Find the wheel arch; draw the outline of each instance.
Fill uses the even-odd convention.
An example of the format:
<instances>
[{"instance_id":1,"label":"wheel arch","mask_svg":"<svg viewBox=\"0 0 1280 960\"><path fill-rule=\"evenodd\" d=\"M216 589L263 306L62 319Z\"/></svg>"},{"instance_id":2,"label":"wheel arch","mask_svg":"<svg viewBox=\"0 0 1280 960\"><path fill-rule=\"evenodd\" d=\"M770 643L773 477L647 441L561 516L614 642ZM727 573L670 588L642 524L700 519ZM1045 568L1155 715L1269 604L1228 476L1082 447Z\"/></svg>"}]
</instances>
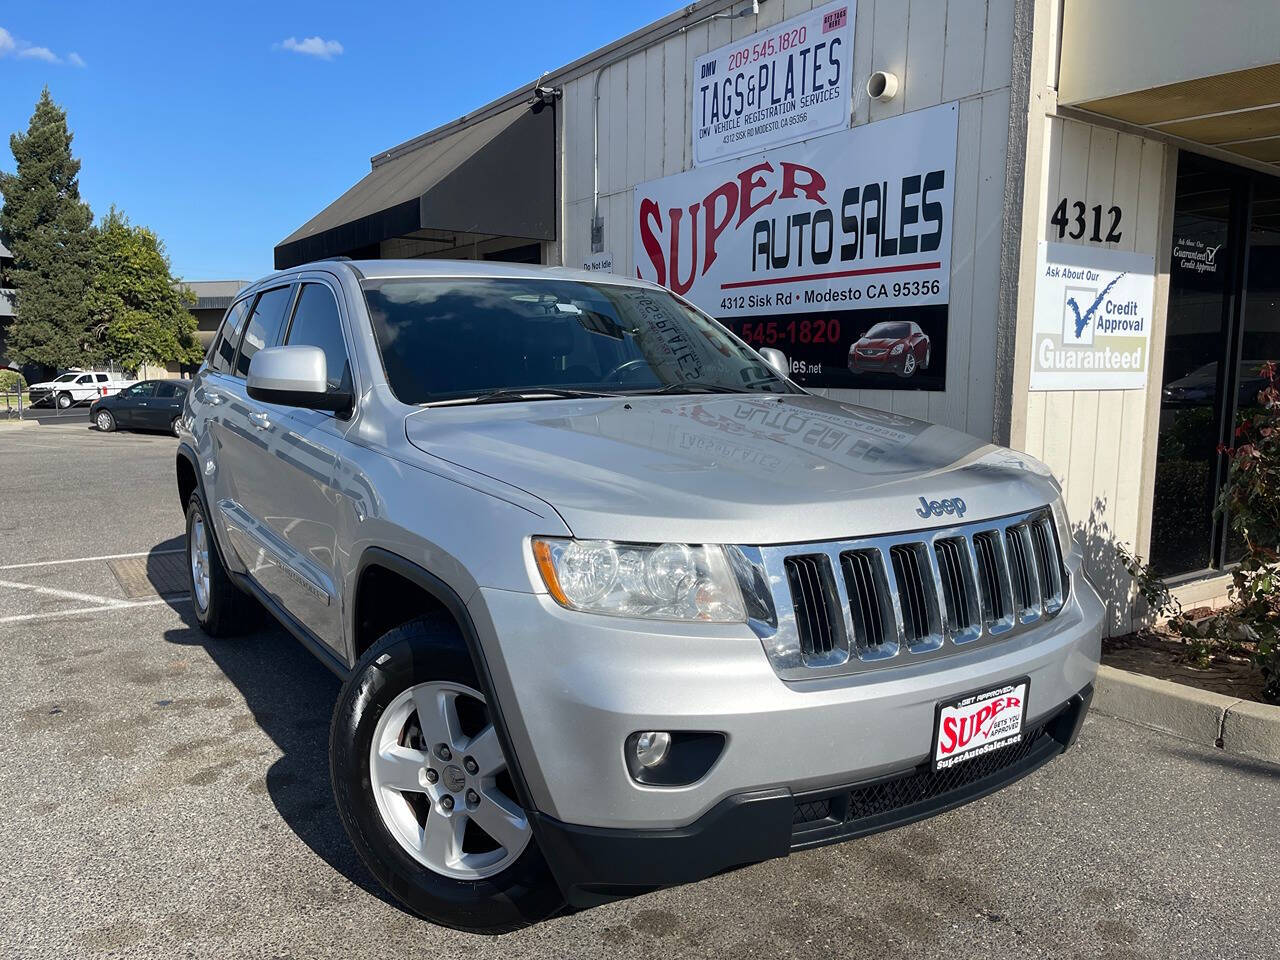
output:
<instances>
[{"instance_id":1,"label":"wheel arch","mask_svg":"<svg viewBox=\"0 0 1280 960\"><path fill-rule=\"evenodd\" d=\"M382 623L400 618L383 614L371 615L372 592L380 586L379 578L389 575L411 584L434 605L450 617L458 629L458 640L466 649L482 692L491 708L492 718L521 804L530 812L536 809L513 742L475 624L463 598L446 582L411 560L380 547L366 547L355 568L355 582L348 625L353 665L377 638L368 635ZM407 620L402 619L385 628L389 631ZM431 610L419 609L417 615Z\"/></svg>"},{"instance_id":2,"label":"wheel arch","mask_svg":"<svg viewBox=\"0 0 1280 960\"><path fill-rule=\"evenodd\" d=\"M203 497L203 487L199 479L200 475L196 456L189 446L184 443L179 445L175 459L176 477L181 508L185 512L191 493L200 488Z\"/></svg>"}]
</instances>

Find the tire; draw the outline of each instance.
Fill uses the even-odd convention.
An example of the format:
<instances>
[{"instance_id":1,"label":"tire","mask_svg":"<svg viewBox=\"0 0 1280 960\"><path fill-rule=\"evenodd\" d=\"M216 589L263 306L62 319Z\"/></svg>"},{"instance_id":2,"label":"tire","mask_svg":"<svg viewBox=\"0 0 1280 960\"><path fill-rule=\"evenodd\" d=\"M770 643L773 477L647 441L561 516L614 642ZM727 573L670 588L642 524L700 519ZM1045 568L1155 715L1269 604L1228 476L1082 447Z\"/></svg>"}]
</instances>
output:
<instances>
[{"instance_id":1,"label":"tire","mask_svg":"<svg viewBox=\"0 0 1280 960\"><path fill-rule=\"evenodd\" d=\"M565 905L523 815L524 834L510 826L523 816L486 706L475 707L480 687L462 637L451 619L443 614L414 620L385 634L361 657L339 695L330 729L330 774L340 818L360 857L385 888L411 912L434 923L473 933L498 934L549 918ZM454 750L442 755L432 747L443 728L439 716L425 724L419 719L414 693L430 704L454 703ZM402 751L415 749L411 763L425 762L404 770L405 790L389 784L374 757L374 742ZM440 826L451 837L463 836L454 868L462 874L479 863L472 876L449 875L428 864ZM502 822L517 838L506 845L483 827L497 810L512 818ZM475 748L486 767L471 767L468 744L490 743L492 749ZM423 838L416 852L410 837ZM488 844L497 844L497 851L484 851ZM496 795L506 806L488 799ZM488 776L501 765L504 772Z\"/></svg>"},{"instance_id":2,"label":"tire","mask_svg":"<svg viewBox=\"0 0 1280 960\"><path fill-rule=\"evenodd\" d=\"M115 431L117 427L116 422L112 414L106 410L99 410L95 416L95 424L100 432L108 433Z\"/></svg>"},{"instance_id":3,"label":"tire","mask_svg":"<svg viewBox=\"0 0 1280 960\"><path fill-rule=\"evenodd\" d=\"M69 409L73 404L73 399L69 393L64 392L57 394L56 401L56 406L60 409Z\"/></svg>"},{"instance_id":4,"label":"tire","mask_svg":"<svg viewBox=\"0 0 1280 960\"><path fill-rule=\"evenodd\" d=\"M169 430L170 434L175 437L179 437L179 428L178 428L180 417L176 416L171 420Z\"/></svg>"},{"instance_id":5,"label":"tire","mask_svg":"<svg viewBox=\"0 0 1280 960\"><path fill-rule=\"evenodd\" d=\"M903 360L902 367L898 374L901 378L909 378L916 372L917 366L914 353L907 352Z\"/></svg>"},{"instance_id":6,"label":"tire","mask_svg":"<svg viewBox=\"0 0 1280 960\"><path fill-rule=\"evenodd\" d=\"M189 497L186 520L186 566L192 601L192 608L201 629L211 637L228 637L244 632L247 625L246 611L255 606L233 583L225 570L203 500L198 490ZM193 531L203 535L203 553L201 565L205 575L201 580L203 586L198 589L196 564L193 554L200 548L193 538Z\"/></svg>"},{"instance_id":7,"label":"tire","mask_svg":"<svg viewBox=\"0 0 1280 960\"><path fill-rule=\"evenodd\" d=\"M925 357L920 369L928 370L931 362L931 346L927 347Z\"/></svg>"}]
</instances>

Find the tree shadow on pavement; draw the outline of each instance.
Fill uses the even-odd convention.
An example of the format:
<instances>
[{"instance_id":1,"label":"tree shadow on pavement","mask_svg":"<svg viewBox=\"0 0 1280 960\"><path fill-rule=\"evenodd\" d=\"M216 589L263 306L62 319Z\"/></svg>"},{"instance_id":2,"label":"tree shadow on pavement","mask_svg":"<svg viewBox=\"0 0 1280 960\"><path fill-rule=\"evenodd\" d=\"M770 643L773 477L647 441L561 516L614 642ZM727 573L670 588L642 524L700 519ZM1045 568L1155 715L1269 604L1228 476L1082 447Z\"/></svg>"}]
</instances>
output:
<instances>
[{"instance_id":1,"label":"tree shadow on pavement","mask_svg":"<svg viewBox=\"0 0 1280 960\"><path fill-rule=\"evenodd\" d=\"M265 778L266 790L282 819L319 858L348 880L397 909L403 909L387 895L361 861L346 836L334 802L329 775L328 734L331 714L341 682L247 595L243 602L256 608L252 629L243 636L224 639L211 638L198 627L189 601L172 599L171 606L182 618L186 628L166 631L165 641L182 646L200 646L238 690L260 729L270 737L283 755L270 766Z\"/></svg>"}]
</instances>

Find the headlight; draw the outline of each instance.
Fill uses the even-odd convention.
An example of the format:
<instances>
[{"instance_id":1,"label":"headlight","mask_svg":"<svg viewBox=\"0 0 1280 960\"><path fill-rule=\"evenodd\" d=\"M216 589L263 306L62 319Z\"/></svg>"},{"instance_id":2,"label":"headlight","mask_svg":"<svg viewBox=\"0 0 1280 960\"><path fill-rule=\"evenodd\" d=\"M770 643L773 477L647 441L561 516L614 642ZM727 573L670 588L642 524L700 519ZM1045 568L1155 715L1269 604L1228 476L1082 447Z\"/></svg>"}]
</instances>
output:
<instances>
[{"instance_id":1,"label":"headlight","mask_svg":"<svg viewBox=\"0 0 1280 960\"><path fill-rule=\"evenodd\" d=\"M657 545L623 544L610 541L535 538L532 545L537 567L552 597L564 607L581 611L620 616L676 620L739 622L746 620L743 596L721 545L694 546L671 543Z\"/></svg>"},{"instance_id":2,"label":"headlight","mask_svg":"<svg viewBox=\"0 0 1280 960\"><path fill-rule=\"evenodd\" d=\"M900 343L894 346L890 351L891 355L897 355L901 354L904 350L904 345Z\"/></svg>"},{"instance_id":3,"label":"headlight","mask_svg":"<svg viewBox=\"0 0 1280 960\"><path fill-rule=\"evenodd\" d=\"M1073 547L1073 532L1066 509L1064 498L1060 495L1053 502L1052 509L1060 545L1064 554L1068 553Z\"/></svg>"}]
</instances>

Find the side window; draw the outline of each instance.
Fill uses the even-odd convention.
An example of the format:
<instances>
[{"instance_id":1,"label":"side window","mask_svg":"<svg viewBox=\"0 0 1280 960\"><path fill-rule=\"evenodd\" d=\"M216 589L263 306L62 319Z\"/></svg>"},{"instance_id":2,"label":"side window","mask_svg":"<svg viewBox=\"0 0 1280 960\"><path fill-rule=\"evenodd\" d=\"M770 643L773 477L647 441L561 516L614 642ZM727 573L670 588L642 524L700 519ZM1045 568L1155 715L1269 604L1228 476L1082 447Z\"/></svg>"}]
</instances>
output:
<instances>
[{"instance_id":1,"label":"side window","mask_svg":"<svg viewBox=\"0 0 1280 960\"><path fill-rule=\"evenodd\" d=\"M107 374L100 373L95 375L97 382L107 382L109 378Z\"/></svg>"},{"instance_id":2,"label":"side window","mask_svg":"<svg viewBox=\"0 0 1280 960\"><path fill-rule=\"evenodd\" d=\"M349 392L353 390L350 364L343 335L338 307L331 290L323 284L305 283L302 289L288 335L287 344L317 346L325 353L329 389Z\"/></svg>"},{"instance_id":3,"label":"side window","mask_svg":"<svg viewBox=\"0 0 1280 960\"><path fill-rule=\"evenodd\" d=\"M79 377L76 381L77 384L88 384L93 383L93 377L90 375L86 375Z\"/></svg>"},{"instance_id":4,"label":"side window","mask_svg":"<svg viewBox=\"0 0 1280 960\"><path fill-rule=\"evenodd\" d=\"M235 374L241 378L247 375L252 356L260 349L278 344L286 311L292 292L292 287L286 286L265 291L259 295L249 316L245 328L245 332L235 364Z\"/></svg>"},{"instance_id":5,"label":"side window","mask_svg":"<svg viewBox=\"0 0 1280 960\"><path fill-rule=\"evenodd\" d=\"M156 385L155 397L160 398L172 398L178 395L178 389L173 383L161 382Z\"/></svg>"},{"instance_id":6,"label":"side window","mask_svg":"<svg viewBox=\"0 0 1280 960\"><path fill-rule=\"evenodd\" d=\"M133 398L147 398L152 396L155 390L156 385L154 381L142 381L132 386L125 392L128 397Z\"/></svg>"},{"instance_id":7,"label":"side window","mask_svg":"<svg viewBox=\"0 0 1280 960\"><path fill-rule=\"evenodd\" d=\"M210 352L208 363L209 368L218 372L230 374L242 324L250 301L246 299L233 304L224 319Z\"/></svg>"}]
</instances>

